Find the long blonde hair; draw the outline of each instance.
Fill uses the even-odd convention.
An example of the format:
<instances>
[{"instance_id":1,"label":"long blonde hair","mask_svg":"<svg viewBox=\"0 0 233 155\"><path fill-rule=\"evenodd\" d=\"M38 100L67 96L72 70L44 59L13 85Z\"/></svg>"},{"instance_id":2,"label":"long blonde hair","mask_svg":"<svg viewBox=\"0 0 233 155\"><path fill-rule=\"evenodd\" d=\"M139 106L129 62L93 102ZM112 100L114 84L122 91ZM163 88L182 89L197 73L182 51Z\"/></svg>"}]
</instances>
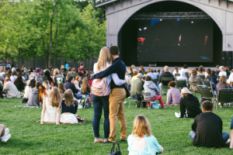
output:
<instances>
[{"instance_id":1,"label":"long blonde hair","mask_svg":"<svg viewBox=\"0 0 233 155\"><path fill-rule=\"evenodd\" d=\"M70 106L74 104L74 98L73 93L71 89L67 89L64 94L65 104L65 105Z\"/></svg>"},{"instance_id":2,"label":"long blonde hair","mask_svg":"<svg viewBox=\"0 0 233 155\"><path fill-rule=\"evenodd\" d=\"M148 120L145 116L139 115L135 117L133 124L133 129L132 134L137 136L139 137L143 137L145 135L150 136L151 134L151 129L150 124Z\"/></svg>"},{"instance_id":3,"label":"long blonde hair","mask_svg":"<svg viewBox=\"0 0 233 155\"><path fill-rule=\"evenodd\" d=\"M61 96L58 88L57 87L53 87L50 93L51 101L51 103L53 107L59 107L59 106L61 102Z\"/></svg>"},{"instance_id":4,"label":"long blonde hair","mask_svg":"<svg viewBox=\"0 0 233 155\"><path fill-rule=\"evenodd\" d=\"M111 57L109 49L106 47L102 47L104 48L101 48L98 59L97 64L97 69L100 70L106 67L108 62L109 64L111 61Z\"/></svg>"}]
</instances>

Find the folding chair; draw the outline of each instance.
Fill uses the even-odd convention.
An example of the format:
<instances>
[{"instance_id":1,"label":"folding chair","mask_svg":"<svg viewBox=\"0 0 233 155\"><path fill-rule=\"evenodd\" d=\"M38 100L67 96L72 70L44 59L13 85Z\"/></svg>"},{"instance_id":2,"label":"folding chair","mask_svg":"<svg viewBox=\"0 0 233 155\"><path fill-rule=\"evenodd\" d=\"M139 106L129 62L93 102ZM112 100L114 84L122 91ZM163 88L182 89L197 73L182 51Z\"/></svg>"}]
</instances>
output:
<instances>
[{"instance_id":1,"label":"folding chair","mask_svg":"<svg viewBox=\"0 0 233 155\"><path fill-rule=\"evenodd\" d=\"M201 102L205 100L209 100L213 103L215 108L217 109L217 100L215 95L211 87L209 87L205 85L197 85L197 90L198 92L201 96Z\"/></svg>"},{"instance_id":2,"label":"folding chair","mask_svg":"<svg viewBox=\"0 0 233 155\"><path fill-rule=\"evenodd\" d=\"M222 106L224 106L224 104L231 103L233 103L233 88L223 88L225 89L220 89L218 95L217 100L220 104L221 103Z\"/></svg>"}]
</instances>

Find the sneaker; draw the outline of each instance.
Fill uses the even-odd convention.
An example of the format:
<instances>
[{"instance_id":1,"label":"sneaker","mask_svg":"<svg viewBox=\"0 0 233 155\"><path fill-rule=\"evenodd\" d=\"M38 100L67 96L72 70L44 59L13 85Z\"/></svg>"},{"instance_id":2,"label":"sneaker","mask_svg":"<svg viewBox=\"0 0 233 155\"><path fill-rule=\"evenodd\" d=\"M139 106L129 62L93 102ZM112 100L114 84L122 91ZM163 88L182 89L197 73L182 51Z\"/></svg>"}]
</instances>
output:
<instances>
[{"instance_id":1,"label":"sneaker","mask_svg":"<svg viewBox=\"0 0 233 155\"><path fill-rule=\"evenodd\" d=\"M175 112L175 117L180 118L181 114L179 112Z\"/></svg>"},{"instance_id":2,"label":"sneaker","mask_svg":"<svg viewBox=\"0 0 233 155\"><path fill-rule=\"evenodd\" d=\"M111 143L110 140L109 142L107 138L104 138L103 141L103 143Z\"/></svg>"},{"instance_id":3,"label":"sneaker","mask_svg":"<svg viewBox=\"0 0 233 155\"><path fill-rule=\"evenodd\" d=\"M104 143L104 140L100 138L95 138L94 141L94 143Z\"/></svg>"},{"instance_id":4,"label":"sneaker","mask_svg":"<svg viewBox=\"0 0 233 155\"><path fill-rule=\"evenodd\" d=\"M0 138L2 142L6 142L11 138L11 134L9 132L9 128L5 128L4 135Z\"/></svg>"}]
</instances>

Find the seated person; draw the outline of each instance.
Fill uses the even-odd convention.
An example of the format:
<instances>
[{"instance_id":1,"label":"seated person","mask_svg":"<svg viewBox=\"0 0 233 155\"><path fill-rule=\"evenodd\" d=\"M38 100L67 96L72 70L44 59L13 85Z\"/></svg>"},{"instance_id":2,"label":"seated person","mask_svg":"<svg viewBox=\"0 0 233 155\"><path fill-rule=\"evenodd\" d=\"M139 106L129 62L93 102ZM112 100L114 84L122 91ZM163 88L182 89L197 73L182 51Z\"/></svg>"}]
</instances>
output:
<instances>
[{"instance_id":1,"label":"seated person","mask_svg":"<svg viewBox=\"0 0 233 155\"><path fill-rule=\"evenodd\" d=\"M28 98L27 102L27 106L39 106L39 101L38 90L36 86L36 82L35 79L31 79L33 80L30 80L29 87Z\"/></svg>"},{"instance_id":2,"label":"seated person","mask_svg":"<svg viewBox=\"0 0 233 155\"><path fill-rule=\"evenodd\" d=\"M140 100L140 96L142 95L143 83L141 76L141 74L139 73L136 72L138 71L134 71L134 74L131 80L130 81L130 87L131 85L130 89L130 93L132 97L138 99L136 100Z\"/></svg>"},{"instance_id":3,"label":"seated person","mask_svg":"<svg viewBox=\"0 0 233 155\"><path fill-rule=\"evenodd\" d=\"M230 88L229 87L226 81L226 77L225 76L221 76L219 79L219 81L216 86L217 95L218 93L219 95L219 90L226 88Z\"/></svg>"},{"instance_id":4,"label":"seated person","mask_svg":"<svg viewBox=\"0 0 233 155\"><path fill-rule=\"evenodd\" d=\"M149 95L146 95L147 98L152 101L157 100L160 102L160 107L163 108L164 108L164 103L162 99L162 97L159 92L159 90L155 83L152 81L150 76L146 76L146 77L145 81L146 80L143 86L144 90L144 93Z\"/></svg>"},{"instance_id":5,"label":"seated person","mask_svg":"<svg viewBox=\"0 0 233 155\"><path fill-rule=\"evenodd\" d=\"M73 82L74 77L68 74L66 77L66 82L64 84L64 88L67 89L71 89L73 93L75 98L78 99L82 99L82 94L81 96L80 92L75 86Z\"/></svg>"},{"instance_id":6,"label":"seated person","mask_svg":"<svg viewBox=\"0 0 233 155\"><path fill-rule=\"evenodd\" d=\"M200 104L197 98L193 95L192 94L189 90L188 88L184 87L181 91L181 97L182 95L180 102L180 118L188 117L189 118L193 118L197 116L197 115L201 113Z\"/></svg>"},{"instance_id":7,"label":"seated person","mask_svg":"<svg viewBox=\"0 0 233 155\"><path fill-rule=\"evenodd\" d=\"M74 124L78 123L78 120L76 116L78 104L76 100L74 98L73 93L71 89L67 89L64 94L64 99L61 104L61 113L60 122L66 124Z\"/></svg>"},{"instance_id":8,"label":"seated person","mask_svg":"<svg viewBox=\"0 0 233 155\"><path fill-rule=\"evenodd\" d=\"M4 92L6 93L6 97L8 98L12 98L17 97L15 98L20 98L20 93L14 83L12 82L11 81L9 77L6 77L4 82L3 91Z\"/></svg>"},{"instance_id":9,"label":"seated person","mask_svg":"<svg viewBox=\"0 0 233 155\"><path fill-rule=\"evenodd\" d=\"M159 78L159 81L163 84L161 85L167 86L169 82L175 80L175 78L171 72L169 72L169 67L168 66L164 66L163 71Z\"/></svg>"},{"instance_id":10,"label":"seated person","mask_svg":"<svg viewBox=\"0 0 233 155\"><path fill-rule=\"evenodd\" d=\"M44 95L43 98L42 110L41 115L41 124L48 123L56 123L57 125L60 124L60 112L61 96L57 87L54 87L50 90L52 91L48 91L48 95Z\"/></svg>"},{"instance_id":11,"label":"seated person","mask_svg":"<svg viewBox=\"0 0 233 155\"><path fill-rule=\"evenodd\" d=\"M164 150L163 148L159 143L157 139L152 135L150 124L146 117L140 115L135 117L133 125L133 129L132 133L128 136L127 143L128 141L128 147L129 155L155 155L158 153L164 152L162 151Z\"/></svg>"},{"instance_id":12,"label":"seated person","mask_svg":"<svg viewBox=\"0 0 233 155\"><path fill-rule=\"evenodd\" d=\"M190 133L190 137L191 137L193 141L193 145L197 146L212 147L223 147L226 143L227 139L228 141L229 135L226 133L222 133L222 122L221 118L212 112L213 108L213 104L209 101L207 100L202 103L202 112L204 113L199 114L195 119L193 124L192 125L192 130Z\"/></svg>"},{"instance_id":13,"label":"seated person","mask_svg":"<svg viewBox=\"0 0 233 155\"><path fill-rule=\"evenodd\" d=\"M191 76L190 76L188 81L190 86L190 90L194 92L197 92L198 88L197 89L197 85L202 85L203 83L202 79L198 76L197 75L197 70L195 69L193 69L191 73Z\"/></svg>"},{"instance_id":14,"label":"seated person","mask_svg":"<svg viewBox=\"0 0 233 155\"><path fill-rule=\"evenodd\" d=\"M166 104L169 105L175 105L180 103L181 95L179 89L175 88L176 84L174 81L170 81L168 85L169 86L169 90L167 92L167 99Z\"/></svg>"},{"instance_id":15,"label":"seated person","mask_svg":"<svg viewBox=\"0 0 233 155\"><path fill-rule=\"evenodd\" d=\"M10 133L9 128L5 127L5 125L1 124L0 125L0 141L2 142L6 142L11 138L11 134Z\"/></svg>"}]
</instances>

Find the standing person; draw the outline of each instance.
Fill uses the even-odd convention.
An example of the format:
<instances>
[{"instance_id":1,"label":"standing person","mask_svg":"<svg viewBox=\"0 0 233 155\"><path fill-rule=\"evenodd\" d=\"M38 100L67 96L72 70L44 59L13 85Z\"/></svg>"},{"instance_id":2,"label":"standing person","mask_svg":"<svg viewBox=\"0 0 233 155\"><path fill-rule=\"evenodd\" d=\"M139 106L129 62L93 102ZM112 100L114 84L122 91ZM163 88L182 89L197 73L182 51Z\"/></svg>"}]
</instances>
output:
<instances>
[{"instance_id":1,"label":"standing person","mask_svg":"<svg viewBox=\"0 0 233 155\"><path fill-rule=\"evenodd\" d=\"M117 118L119 119L121 128L120 131L120 138L122 141L126 141L126 123L124 111L124 103L123 103L126 96L126 93L124 85L116 85L114 81L112 79L111 81L111 85L110 83L111 91L109 98L109 112L110 128L110 132L108 140L110 142L114 142L116 139L116 124ZM126 66L125 64L119 56L118 46L111 46L110 51L113 61L112 65L105 70L98 73L93 76L94 79L98 79L111 75L112 73L116 73L120 79L125 80Z\"/></svg>"},{"instance_id":2,"label":"standing person","mask_svg":"<svg viewBox=\"0 0 233 155\"><path fill-rule=\"evenodd\" d=\"M193 141L193 145L197 146L212 147L223 147L226 143L227 139L228 141L229 135L226 133L222 133L222 121L220 117L212 112L213 108L213 104L209 101L207 100L202 103L202 112L204 113L199 114L195 119L193 124L192 125L192 130L189 134Z\"/></svg>"},{"instance_id":3,"label":"standing person","mask_svg":"<svg viewBox=\"0 0 233 155\"><path fill-rule=\"evenodd\" d=\"M131 135L129 135L127 140L128 142L128 147L129 155L155 155L158 153L164 152L162 151L164 150L163 148L158 142L156 138L152 135L150 124L146 117L138 115L138 116L135 117L133 125L133 130Z\"/></svg>"},{"instance_id":4,"label":"standing person","mask_svg":"<svg viewBox=\"0 0 233 155\"><path fill-rule=\"evenodd\" d=\"M92 85L91 89L93 96L94 115L93 119L93 123L94 139L94 143L98 143L106 141L109 135L109 104L108 99L109 101L109 95L110 91L109 82L107 78L104 78L100 79L94 79ZM109 51L107 47L103 47L100 51L99 55L98 60L94 65L93 70L94 74L104 70L108 67L110 66L110 55ZM99 131L100 121L102 112L102 108L104 112L104 139L101 139L100 136ZM97 85L98 82L103 83L99 85L99 89L96 89L98 84Z\"/></svg>"},{"instance_id":5,"label":"standing person","mask_svg":"<svg viewBox=\"0 0 233 155\"><path fill-rule=\"evenodd\" d=\"M91 89L93 96L94 113L93 124L93 128L95 139L94 138L94 143L107 142L107 139L109 135L109 95L111 90L110 89L110 82L112 77L116 85L120 85L124 83L120 83L122 82L116 74L111 74L113 75L100 79L95 79L93 80ZM94 67L93 73L97 73L104 70L110 66L111 62L111 58L109 50L107 47L103 47L100 51L98 60L94 65L93 69ZM99 130L100 120L101 119L102 109L104 110L104 139L100 138Z\"/></svg>"}]
</instances>

